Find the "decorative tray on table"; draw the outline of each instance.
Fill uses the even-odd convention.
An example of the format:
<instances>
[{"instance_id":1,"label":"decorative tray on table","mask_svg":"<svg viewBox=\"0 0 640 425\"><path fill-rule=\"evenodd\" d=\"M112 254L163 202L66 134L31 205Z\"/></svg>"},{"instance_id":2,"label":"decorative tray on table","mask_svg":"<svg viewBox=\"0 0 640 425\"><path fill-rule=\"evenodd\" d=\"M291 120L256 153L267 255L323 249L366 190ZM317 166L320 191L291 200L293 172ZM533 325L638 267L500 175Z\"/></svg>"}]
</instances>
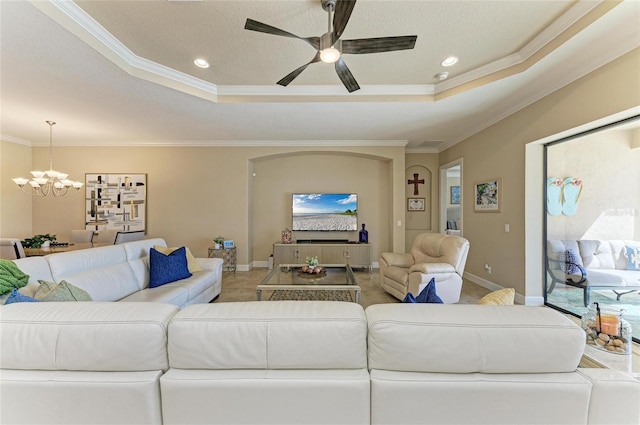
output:
<instances>
[{"instance_id":1,"label":"decorative tray on table","mask_svg":"<svg viewBox=\"0 0 640 425\"><path fill-rule=\"evenodd\" d=\"M298 270L298 274L300 277L307 278L312 278L310 279L326 276L326 269L322 268L323 267L316 266L312 268L308 266L304 266Z\"/></svg>"}]
</instances>

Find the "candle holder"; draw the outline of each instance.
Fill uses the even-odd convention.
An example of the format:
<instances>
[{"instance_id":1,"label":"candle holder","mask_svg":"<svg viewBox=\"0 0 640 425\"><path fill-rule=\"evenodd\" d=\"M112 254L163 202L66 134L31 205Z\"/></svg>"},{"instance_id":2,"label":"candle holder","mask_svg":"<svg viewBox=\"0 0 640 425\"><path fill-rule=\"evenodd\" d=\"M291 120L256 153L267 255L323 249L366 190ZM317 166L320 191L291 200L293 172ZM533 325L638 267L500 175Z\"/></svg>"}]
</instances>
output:
<instances>
[{"instance_id":1,"label":"candle holder","mask_svg":"<svg viewBox=\"0 0 640 425\"><path fill-rule=\"evenodd\" d=\"M631 354L631 343L632 329L630 323L623 318L624 310L619 309L607 306L600 307L599 303L593 302L589 307L587 312L583 314L581 321L582 327L586 333L586 343L601 350L617 354Z\"/></svg>"}]
</instances>

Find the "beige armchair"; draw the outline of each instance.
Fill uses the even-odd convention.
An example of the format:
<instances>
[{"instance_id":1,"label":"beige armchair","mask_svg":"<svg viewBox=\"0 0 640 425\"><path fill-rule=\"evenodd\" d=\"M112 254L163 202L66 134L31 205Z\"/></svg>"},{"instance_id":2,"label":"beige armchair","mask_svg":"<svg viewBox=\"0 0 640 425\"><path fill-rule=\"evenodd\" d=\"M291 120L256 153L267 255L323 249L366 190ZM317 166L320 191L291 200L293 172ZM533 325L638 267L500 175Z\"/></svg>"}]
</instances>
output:
<instances>
[{"instance_id":1,"label":"beige armchair","mask_svg":"<svg viewBox=\"0 0 640 425\"><path fill-rule=\"evenodd\" d=\"M401 300L411 291L416 297L420 291L431 279L435 277L436 291L444 303L455 303L459 301L462 285L462 277L469 249L469 242L465 238L437 233L422 233L415 237L410 253L396 253L388 252L382 253L379 260L380 274L380 282L384 290Z\"/></svg>"}]
</instances>

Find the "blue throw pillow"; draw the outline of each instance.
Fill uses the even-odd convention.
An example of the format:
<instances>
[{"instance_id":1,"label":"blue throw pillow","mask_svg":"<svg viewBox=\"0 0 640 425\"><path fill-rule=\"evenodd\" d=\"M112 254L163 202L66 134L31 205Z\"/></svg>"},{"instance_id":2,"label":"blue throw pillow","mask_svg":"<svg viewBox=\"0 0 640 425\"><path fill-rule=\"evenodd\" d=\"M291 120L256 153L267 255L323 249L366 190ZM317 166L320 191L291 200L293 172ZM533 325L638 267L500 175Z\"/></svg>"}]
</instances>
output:
<instances>
[{"instance_id":1,"label":"blue throw pillow","mask_svg":"<svg viewBox=\"0 0 640 425\"><path fill-rule=\"evenodd\" d=\"M23 294L17 291L17 289L13 289L12 291L5 301L5 305L13 303L28 302L39 302L39 300Z\"/></svg>"},{"instance_id":2,"label":"blue throw pillow","mask_svg":"<svg viewBox=\"0 0 640 425\"><path fill-rule=\"evenodd\" d=\"M564 270L565 274L581 274L580 259L572 249L568 249L564 251Z\"/></svg>"},{"instance_id":3,"label":"blue throw pillow","mask_svg":"<svg viewBox=\"0 0 640 425\"><path fill-rule=\"evenodd\" d=\"M426 286L422 290L416 298L416 303L435 303L442 304L443 302L441 298L436 294L436 289L435 278L432 278Z\"/></svg>"},{"instance_id":4,"label":"blue throw pillow","mask_svg":"<svg viewBox=\"0 0 640 425\"><path fill-rule=\"evenodd\" d=\"M626 251L627 263L627 269L630 270L640 271L640 246L625 246Z\"/></svg>"},{"instance_id":5,"label":"blue throw pillow","mask_svg":"<svg viewBox=\"0 0 640 425\"><path fill-rule=\"evenodd\" d=\"M408 292L402 302L405 303L434 303L443 304L442 300L436 293L435 283L435 279L433 277L426 286L422 290L417 297L414 297L412 293Z\"/></svg>"},{"instance_id":6,"label":"blue throw pillow","mask_svg":"<svg viewBox=\"0 0 640 425\"><path fill-rule=\"evenodd\" d=\"M416 303L416 302L415 298L411 292L408 292L402 302L403 303Z\"/></svg>"},{"instance_id":7,"label":"blue throw pillow","mask_svg":"<svg viewBox=\"0 0 640 425\"><path fill-rule=\"evenodd\" d=\"M152 248L150 250L150 277L149 288L157 287L168 283L187 278L193 275L188 271L188 265L185 247L182 247L166 255Z\"/></svg>"}]
</instances>

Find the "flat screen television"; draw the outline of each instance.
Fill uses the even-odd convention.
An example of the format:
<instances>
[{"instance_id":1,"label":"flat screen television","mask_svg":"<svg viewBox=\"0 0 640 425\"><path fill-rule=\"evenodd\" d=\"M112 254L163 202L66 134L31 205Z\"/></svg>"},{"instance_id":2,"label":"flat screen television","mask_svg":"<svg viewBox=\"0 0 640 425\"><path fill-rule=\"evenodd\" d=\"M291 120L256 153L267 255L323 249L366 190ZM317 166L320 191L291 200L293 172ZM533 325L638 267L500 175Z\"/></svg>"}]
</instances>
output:
<instances>
[{"instance_id":1,"label":"flat screen television","mask_svg":"<svg viewBox=\"0 0 640 425\"><path fill-rule=\"evenodd\" d=\"M292 231L358 231L357 208L357 194L349 193L296 193L292 195Z\"/></svg>"}]
</instances>

